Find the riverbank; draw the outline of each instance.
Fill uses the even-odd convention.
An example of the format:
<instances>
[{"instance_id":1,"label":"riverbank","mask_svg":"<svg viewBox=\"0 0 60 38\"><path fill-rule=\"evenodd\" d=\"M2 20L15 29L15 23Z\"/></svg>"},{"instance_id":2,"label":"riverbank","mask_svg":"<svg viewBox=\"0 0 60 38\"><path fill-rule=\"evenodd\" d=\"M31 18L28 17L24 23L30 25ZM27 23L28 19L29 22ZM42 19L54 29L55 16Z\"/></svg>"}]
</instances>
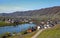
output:
<instances>
[{"instance_id":1,"label":"riverbank","mask_svg":"<svg viewBox=\"0 0 60 38\"><path fill-rule=\"evenodd\" d=\"M39 31L37 30L35 31L30 33L24 34L26 31L18 32L20 33L15 33L15 32L11 34L12 33L6 32L8 33L2 34L1 33L0 38L4 37L11 38L30 38Z\"/></svg>"},{"instance_id":2,"label":"riverbank","mask_svg":"<svg viewBox=\"0 0 60 38\"><path fill-rule=\"evenodd\" d=\"M20 25L13 26L9 26L1 27L0 30L0 36L3 36L1 37L5 36L5 34L8 36L8 35L12 35L19 33L21 33L23 35L29 32L26 31L29 31L27 30L31 28L31 30L33 26L34 27L37 25L33 24L22 24ZM9 34L7 35L6 33L7 33Z\"/></svg>"},{"instance_id":3,"label":"riverbank","mask_svg":"<svg viewBox=\"0 0 60 38\"><path fill-rule=\"evenodd\" d=\"M8 37L11 38L30 38L38 32L38 30L35 31L24 35L21 35L21 33L19 33L14 36Z\"/></svg>"},{"instance_id":4,"label":"riverbank","mask_svg":"<svg viewBox=\"0 0 60 38\"><path fill-rule=\"evenodd\" d=\"M15 23L7 23L3 21L0 22L0 27L7 26L13 26L21 24L25 24L27 22L23 22Z\"/></svg>"}]
</instances>

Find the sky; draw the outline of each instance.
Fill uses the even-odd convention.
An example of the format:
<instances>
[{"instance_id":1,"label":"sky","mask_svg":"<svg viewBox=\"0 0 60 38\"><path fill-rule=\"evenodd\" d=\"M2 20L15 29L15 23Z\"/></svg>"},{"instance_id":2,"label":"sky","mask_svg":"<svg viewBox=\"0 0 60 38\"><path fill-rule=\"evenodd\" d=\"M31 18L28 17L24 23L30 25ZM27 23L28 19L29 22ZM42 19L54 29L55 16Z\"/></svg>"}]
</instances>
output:
<instances>
[{"instance_id":1,"label":"sky","mask_svg":"<svg viewBox=\"0 0 60 38\"><path fill-rule=\"evenodd\" d=\"M34 10L44 8L56 6L60 6L60 0L0 0L0 13L11 13L15 11L23 11Z\"/></svg>"}]
</instances>

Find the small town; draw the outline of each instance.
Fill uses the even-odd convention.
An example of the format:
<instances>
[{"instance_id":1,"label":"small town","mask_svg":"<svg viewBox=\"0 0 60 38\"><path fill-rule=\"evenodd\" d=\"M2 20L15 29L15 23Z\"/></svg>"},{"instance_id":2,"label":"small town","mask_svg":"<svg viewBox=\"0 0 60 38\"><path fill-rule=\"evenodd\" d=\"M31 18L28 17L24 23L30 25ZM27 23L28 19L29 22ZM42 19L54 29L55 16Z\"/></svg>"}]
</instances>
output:
<instances>
[{"instance_id":1,"label":"small town","mask_svg":"<svg viewBox=\"0 0 60 38\"><path fill-rule=\"evenodd\" d=\"M2 38L5 38L13 36L20 35L21 38L23 35L31 33L37 31L41 30L46 29L52 28L58 24L60 24L60 21L56 19L54 20L49 19L47 20L41 20L38 24L38 21L33 19L29 19L21 18L20 20L10 19L6 19L0 20L0 22L4 22L8 24L14 24L11 26L15 25L24 24L28 24L26 23L31 24L36 24L36 26L32 27L30 27L26 30L20 33L15 34L17 33L10 34L12 33L8 32L7 33L7 34L2 36ZM31 38L36 38L38 36L34 37L34 36Z\"/></svg>"}]
</instances>

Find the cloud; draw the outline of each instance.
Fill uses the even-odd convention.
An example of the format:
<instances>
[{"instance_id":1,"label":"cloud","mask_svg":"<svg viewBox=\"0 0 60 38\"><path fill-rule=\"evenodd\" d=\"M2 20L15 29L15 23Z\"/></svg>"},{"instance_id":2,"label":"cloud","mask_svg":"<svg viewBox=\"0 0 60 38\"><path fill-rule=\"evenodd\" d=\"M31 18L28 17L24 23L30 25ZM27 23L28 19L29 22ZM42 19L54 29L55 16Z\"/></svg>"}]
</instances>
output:
<instances>
[{"instance_id":1,"label":"cloud","mask_svg":"<svg viewBox=\"0 0 60 38\"><path fill-rule=\"evenodd\" d=\"M22 7L14 6L16 7L12 6L13 7L9 6L11 7L5 6L0 6L0 13L11 13L15 11L25 11L29 9L27 9Z\"/></svg>"}]
</instances>

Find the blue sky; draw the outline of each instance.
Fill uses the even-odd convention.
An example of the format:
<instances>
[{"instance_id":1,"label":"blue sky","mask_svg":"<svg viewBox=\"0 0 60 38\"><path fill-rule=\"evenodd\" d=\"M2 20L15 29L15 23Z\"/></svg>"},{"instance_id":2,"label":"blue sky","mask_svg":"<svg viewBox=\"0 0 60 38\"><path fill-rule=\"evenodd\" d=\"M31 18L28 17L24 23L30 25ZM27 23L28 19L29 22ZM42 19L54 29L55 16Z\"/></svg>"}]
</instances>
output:
<instances>
[{"instance_id":1,"label":"blue sky","mask_svg":"<svg viewBox=\"0 0 60 38\"><path fill-rule=\"evenodd\" d=\"M10 13L16 11L23 11L32 10L44 8L56 6L60 6L60 0L0 0L0 13Z\"/></svg>"}]
</instances>

